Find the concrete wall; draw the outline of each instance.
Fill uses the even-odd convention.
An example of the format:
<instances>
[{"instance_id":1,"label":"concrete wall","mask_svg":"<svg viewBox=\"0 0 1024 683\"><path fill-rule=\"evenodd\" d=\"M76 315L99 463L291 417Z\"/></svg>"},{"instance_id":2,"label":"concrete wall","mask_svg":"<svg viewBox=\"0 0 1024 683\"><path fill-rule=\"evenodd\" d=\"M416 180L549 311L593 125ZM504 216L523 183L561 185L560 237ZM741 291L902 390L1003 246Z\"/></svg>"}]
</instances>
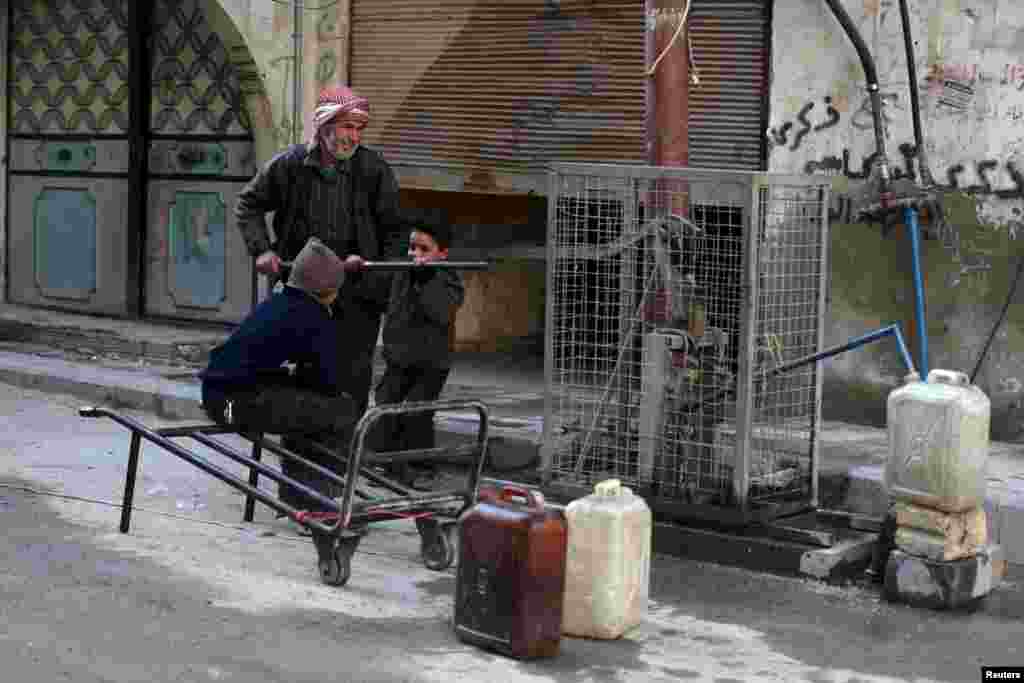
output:
<instances>
[{"instance_id":1,"label":"concrete wall","mask_svg":"<svg viewBox=\"0 0 1024 683\"><path fill-rule=\"evenodd\" d=\"M926 149L933 175L943 185L950 232L923 243L931 366L972 371L1009 291L1019 259L1024 257L1018 238L1024 231L1024 82L1024 4L1016 0L909 0ZM770 172L824 173L834 177L831 259L830 316L826 340L830 345L893 321L901 322L913 344L913 295L908 237L901 225L884 236L878 224L855 223L850 201L863 185L863 162L875 149L863 71L852 44L823 0L776 0L774 9L769 168ZM904 154L914 142L905 55L898 3L892 0L843 0L875 59L882 91L888 155L898 175L914 170ZM884 422L884 398L903 373L891 341L838 356L826 364L825 416ZM993 437L1005 439L1024 439L1024 311L1018 294L976 380L993 400Z\"/></svg>"},{"instance_id":2,"label":"concrete wall","mask_svg":"<svg viewBox=\"0 0 1024 683\"><path fill-rule=\"evenodd\" d=\"M317 93L326 85L343 84L347 81L348 55L349 1L327 2L303 2L301 29L301 101L296 109L293 93L295 25L291 3L272 0L207 0L207 19L230 46L232 40L242 41L248 50L243 59L252 60L246 64L248 108L253 120L259 157L265 160L279 148L297 140L293 130L293 119L300 119L298 139L306 139L309 124Z\"/></svg>"}]
</instances>

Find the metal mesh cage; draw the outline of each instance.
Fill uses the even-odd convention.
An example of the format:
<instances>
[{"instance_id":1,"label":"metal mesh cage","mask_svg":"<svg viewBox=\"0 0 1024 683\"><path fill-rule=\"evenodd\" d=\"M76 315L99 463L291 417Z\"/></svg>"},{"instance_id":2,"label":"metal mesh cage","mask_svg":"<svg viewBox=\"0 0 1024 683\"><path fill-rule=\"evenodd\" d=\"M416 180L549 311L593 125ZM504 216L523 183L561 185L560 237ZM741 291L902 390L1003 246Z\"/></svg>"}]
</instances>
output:
<instances>
[{"instance_id":1,"label":"metal mesh cage","mask_svg":"<svg viewBox=\"0 0 1024 683\"><path fill-rule=\"evenodd\" d=\"M547 398L543 458L547 486L571 495L585 494L594 482L614 476L647 497L653 506L676 515L714 518L770 516L816 504L816 426L820 416L820 378L816 364L778 375L769 372L786 361L812 354L821 347L825 290L828 183L818 178L667 168L557 163L551 173L546 340Z\"/></svg>"}]
</instances>

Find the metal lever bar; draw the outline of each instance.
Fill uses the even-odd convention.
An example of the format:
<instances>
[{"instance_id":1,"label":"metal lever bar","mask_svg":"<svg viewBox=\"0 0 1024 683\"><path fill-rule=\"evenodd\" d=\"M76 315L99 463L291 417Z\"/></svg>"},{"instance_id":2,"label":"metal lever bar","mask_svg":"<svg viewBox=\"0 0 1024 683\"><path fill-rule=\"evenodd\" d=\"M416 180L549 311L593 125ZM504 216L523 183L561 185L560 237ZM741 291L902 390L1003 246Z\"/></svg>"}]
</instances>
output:
<instances>
[{"instance_id":1,"label":"metal lever bar","mask_svg":"<svg viewBox=\"0 0 1024 683\"><path fill-rule=\"evenodd\" d=\"M363 264L365 269L379 271L398 271L413 270L419 268L432 268L440 270L465 270L480 271L487 270L491 267L491 263L484 261L448 261L442 260L419 264L407 261L368 261Z\"/></svg>"},{"instance_id":2,"label":"metal lever bar","mask_svg":"<svg viewBox=\"0 0 1024 683\"><path fill-rule=\"evenodd\" d=\"M390 272L410 270L421 268L431 268L439 270L459 270L482 271L490 269L492 264L486 261L452 261L442 260L418 264L411 261L365 261L359 270L364 270ZM281 267L292 268L294 261L281 261Z\"/></svg>"}]
</instances>

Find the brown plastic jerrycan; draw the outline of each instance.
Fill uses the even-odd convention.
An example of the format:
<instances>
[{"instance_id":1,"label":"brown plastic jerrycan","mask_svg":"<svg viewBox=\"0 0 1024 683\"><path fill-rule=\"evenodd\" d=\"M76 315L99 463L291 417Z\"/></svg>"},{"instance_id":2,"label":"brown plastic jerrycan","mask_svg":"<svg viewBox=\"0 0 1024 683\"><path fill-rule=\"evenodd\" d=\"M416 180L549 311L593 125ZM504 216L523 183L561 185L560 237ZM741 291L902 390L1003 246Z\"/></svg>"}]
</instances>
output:
<instances>
[{"instance_id":1,"label":"brown plastic jerrycan","mask_svg":"<svg viewBox=\"0 0 1024 683\"><path fill-rule=\"evenodd\" d=\"M482 487L475 505L463 513L459 521L459 552L456 583L454 624L457 636L464 641L520 659L551 657L558 654L561 638L567 540L567 527L563 511L545 508L542 493L504 484L497 487Z\"/></svg>"}]
</instances>

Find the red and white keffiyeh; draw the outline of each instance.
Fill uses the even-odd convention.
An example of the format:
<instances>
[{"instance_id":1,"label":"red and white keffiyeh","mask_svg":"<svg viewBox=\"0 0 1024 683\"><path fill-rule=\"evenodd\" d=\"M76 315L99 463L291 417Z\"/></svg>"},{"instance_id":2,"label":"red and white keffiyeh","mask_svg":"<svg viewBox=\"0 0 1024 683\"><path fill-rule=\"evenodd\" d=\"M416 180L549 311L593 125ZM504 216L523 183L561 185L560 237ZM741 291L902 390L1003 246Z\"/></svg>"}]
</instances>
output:
<instances>
[{"instance_id":1,"label":"red and white keffiyeh","mask_svg":"<svg viewBox=\"0 0 1024 683\"><path fill-rule=\"evenodd\" d=\"M313 116L313 129L310 142L315 144L320 128L327 123L333 121L337 116L341 115L363 121L364 123L369 121L369 104L367 99L354 93L350 88L343 86L326 88L321 91Z\"/></svg>"}]
</instances>

